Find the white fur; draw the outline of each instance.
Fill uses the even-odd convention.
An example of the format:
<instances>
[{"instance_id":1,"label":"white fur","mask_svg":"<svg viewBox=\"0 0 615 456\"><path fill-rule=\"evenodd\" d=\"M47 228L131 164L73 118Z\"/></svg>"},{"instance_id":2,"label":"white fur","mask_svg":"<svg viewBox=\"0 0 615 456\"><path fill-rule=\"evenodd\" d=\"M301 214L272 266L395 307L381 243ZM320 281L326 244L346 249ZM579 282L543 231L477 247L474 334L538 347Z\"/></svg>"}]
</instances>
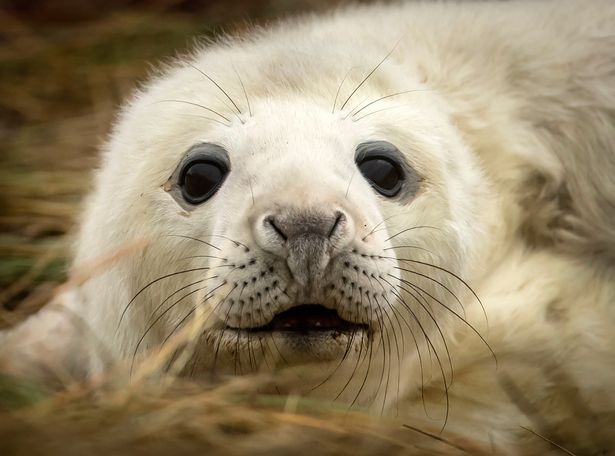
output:
<instances>
[{"instance_id":1,"label":"white fur","mask_svg":"<svg viewBox=\"0 0 615 456\"><path fill-rule=\"evenodd\" d=\"M208 252L183 239L164 237L170 233L206 239L240 262L246 256L231 243L205 237L216 232L258 248L252 222L274 206L341 207L353 217L352 242L358 243L384 218L386 229L373 233L364 247L378 253L390 245L416 245L432 251L390 250L399 258L411 257L446 267L465 279L480 296L488 321L475 297L452 276L417 265L416 270L436 277L462 298L467 319L484 337L498 356L498 369L481 339L455 315L434 304L434 314L447 340L454 371L447 428L523 451L538 440L519 426L528 426L540 431L545 420L555 429L570 416L568 387L574 386L591 412L611 411L615 405L615 305L615 7L610 0L483 3L409 3L404 5L359 7L321 17L305 18L205 47L189 59L176 62L142 89L123 111L105 151L94 192L88 200L75 256L75 269L139 239L151 242L143 252L123 258L81 286L74 307L115 359L131 357L155 306L189 280L179 277L157 283L132 304L118 330L119 316L139 288L158 277L201 260L181 263L183 257ZM363 402L404 415L424 416L424 408L442 424L445 412L440 368L413 323L419 341L416 348L406 333L403 357L387 368L401 379L400 391L370 390ZM218 194L194 211L185 211L163 187L188 149L198 142L214 142L228 149L233 170ZM380 138L395 144L424 180L417 198L403 204L378 197L356 170L353 150L359 142ZM144 348L157 346L197 299L221 283L215 281L170 312L144 339ZM463 311L450 295L430 281L391 269L392 276L410 279L438 297L461 316ZM428 315L415 308L442 359L445 378L450 378L445 349ZM355 122L345 114L382 96L410 90L414 92L383 99L360 113L375 112ZM232 96L244 114L236 115L224 95L194 67L206 72ZM184 100L211 108L232 119L230 128L205 118L221 118L197 106L166 100ZM391 54L340 111L343 100L390 50ZM439 230L413 230L386 241L401 229L430 225ZM91 372L107 367L93 353ZM331 113L336 92L346 73L335 111ZM243 81L250 101L250 117L239 78Z\"/></svg>"}]
</instances>

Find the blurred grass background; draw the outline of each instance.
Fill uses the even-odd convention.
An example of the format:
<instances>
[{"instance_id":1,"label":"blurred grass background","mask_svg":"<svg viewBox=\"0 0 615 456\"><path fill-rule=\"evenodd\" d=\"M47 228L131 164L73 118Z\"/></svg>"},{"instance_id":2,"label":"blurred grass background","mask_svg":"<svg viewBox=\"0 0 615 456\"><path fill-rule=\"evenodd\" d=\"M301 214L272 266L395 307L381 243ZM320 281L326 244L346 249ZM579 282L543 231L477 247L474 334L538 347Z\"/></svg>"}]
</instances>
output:
<instances>
[{"instance_id":1,"label":"blurred grass background","mask_svg":"<svg viewBox=\"0 0 615 456\"><path fill-rule=\"evenodd\" d=\"M348 3L344 0L149 0L0 0L0 328L9 326L36 310L48 300L55 285L65 278L70 252L70 238L80 211L82 198L91 187L93 169L97 163L98 148L108 133L115 112L123 100L146 75L151 66L178 52L189 50L196 38L213 36L224 32L239 33L253 24L262 24L287 15L308 11L317 11Z\"/></svg>"}]
</instances>

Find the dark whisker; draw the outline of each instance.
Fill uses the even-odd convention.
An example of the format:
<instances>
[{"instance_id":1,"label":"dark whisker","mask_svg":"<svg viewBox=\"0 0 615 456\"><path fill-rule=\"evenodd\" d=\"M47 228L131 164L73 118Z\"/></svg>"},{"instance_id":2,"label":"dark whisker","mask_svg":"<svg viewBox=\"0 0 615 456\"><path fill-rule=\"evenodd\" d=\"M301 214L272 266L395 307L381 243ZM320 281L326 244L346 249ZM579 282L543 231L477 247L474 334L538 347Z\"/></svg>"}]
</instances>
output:
<instances>
[{"instance_id":1,"label":"dark whisker","mask_svg":"<svg viewBox=\"0 0 615 456\"><path fill-rule=\"evenodd\" d=\"M379 326L379 331L381 334L381 342L383 349L383 364L380 379L374 395L374 401L376 400L384 377L385 369L387 373L387 376L384 391L381 413L384 413L384 409L386 404L386 399L388 392L388 388L390 381L391 359L392 356L391 339L388 328L385 324L383 314L378 311L383 311L377 306L373 306L368 295L368 300L371 306L375 309L376 316ZM394 333L394 329L392 326L391 329ZM387 354L387 345L388 347L388 357ZM388 370L387 367L387 358L388 360ZM385 337L386 339L386 346L385 343Z\"/></svg>"},{"instance_id":2,"label":"dark whisker","mask_svg":"<svg viewBox=\"0 0 615 456\"><path fill-rule=\"evenodd\" d=\"M453 291L448 287L441 282L428 275L412 270L406 268L402 268L397 266L392 267L401 271L403 271L424 278L432 282L437 284L449 293L456 301L460 306L463 310L464 307L461 301ZM402 280L404 279L399 279Z\"/></svg>"},{"instance_id":3,"label":"dark whisker","mask_svg":"<svg viewBox=\"0 0 615 456\"><path fill-rule=\"evenodd\" d=\"M201 239L189 236L184 235L170 234L166 234L165 237L176 237L195 241L201 243L202 243L219 251L221 250L220 248L216 246Z\"/></svg>"},{"instance_id":4,"label":"dark whisker","mask_svg":"<svg viewBox=\"0 0 615 456\"><path fill-rule=\"evenodd\" d=\"M386 107L384 108L369 112L355 119L356 118L351 119L355 122L361 121L363 119L369 116L385 111L402 108L409 106L409 104L406 104L402 105L398 105Z\"/></svg>"},{"instance_id":5,"label":"dark whisker","mask_svg":"<svg viewBox=\"0 0 615 456\"><path fill-rule=\"evenodd\" d=\"M248 109L248 111L251 118L253 116L249 99L245 86L239 73L235 67L233 67L234 70L240 83Z\"/></svg>"},{"instance_id":6,"label":"dark whisker","mask_svg":"<svg viewBox=\"0 0 615 456\"><path fill-rule=\"evenodd\" d=\"M368 107L382 100L409 93L420 92L426 91L429 89L413 89L415 90L410 90L399 92L381 97L377 99L372 101L360 108L360 109L356 110L358 107L354 110L349 113L349 115L353 116L353 117Z\"/></svg>"},{"instance_id":7,"label":"dark whisker","mask_svg":"<svg viewBox=\"0 0 615 456\"><path fill-rule=\"evenodd\" d=\"M446 412L444 422L442 429L443 430L447 424L450 406L448 390L449 386L447 382L443 366L437 351L418 317L412 309L406 303L401 296L386 279L382 278L391 287L391 291L401 305L406 309L417 324L428 346L433 352L439 367L445 392L446 406ZM424 409L426 414L429 416L426 406L424 394L424 384L423 371L421 367L422 383L421 391ZM420 351L417 344L417 350L420 359ZM413 335L415 342L416 344L416 340Z\"/></svg>"},{"instance_id":8,"label":"dark whisker","mask_svg":"<svg viewBox=\"0 0 615 456\"><path fill-rule=\"evenodd\" d=\"M394 293L397 297L399 302L405 306L410 313L412 317L416 322L424 336L427 343L433 352L439 367L440 372L444 389L446 404L445 414L444 421L441 431L443 431L446 426L449 417L450 409L449 386L446 379L446 376L442 362L438 353L434 345L431 340L428 336L423 326L418 317L405 303L401 297L398 293Z\"/></svg>"},{"instance_id":9,"label":"dark whisker","mask_svg":"<svg viewBox=\"0 0 615 456\"><path fill-rule=\"evenodd\" d=\"M453 362L452 359L446 338L437 321L433 315L427 307L426 302L423 297L423 303L419 298L420 295L418 296L411 292L407 289L402 286L399 287L414 299L423 309L427 314L431 320L434 324L439 334L444 346L447 356L449 366L451 373L451 377L448 383L452 385L454 378Z\"/></svg>"},{"instance_id":10,"label":"dark whisker","mask_svg":"<svg viewBox=\"0 0 615 456\"><path fill-rule=\"evenodd\" d=\"M211 269L208 267L202 267L198 268L194 268L186 270L170 273L157 278L153 280L146 285L137 292L129 302L124 309L120 317L118 324L118 329L122 322L125 315L129 308L139 295L140 295L148 288L156 283L168 278L179 275L194 272L207 270Z\"/></svg>"},{"instance_id":11,"label":"dark whisker","mask_svg":"<svg viewBox=\"0 0 615 456\"><path fill-rule=\"evenodd\" d=\"M336 401L344 392L350 384L354 378L358 368L362 360L366 360L365 359L366 354L363 358L361 356L363 351L363 347L364 343L365 333L361 332L361 339L359 347L359 351L355 365L348 379L339 392L333 400ZM353 288L351 298L354 298L354 290ZM368 334L368 339L370 337ZM369 339L368 342L369 344Z\"/></svg>"},{"instance_id":12,"label":"dark whisker","mask_svg":"<svg viewBox=\"0 0 615 456\"><path fill-rule=\"evenodd\" d=\"M230 127L230 125L218 119L211 118L211 117L193 114L182 114L182 116L186 117L190 117L208 120L219 124L228 127Z\"/></svg>"},{"instance_id":13,"label":"dark whisker","mask_svg":"<svg viewBox=\"0 0 615 456\"><path fill-rule=\"evenodd\" d=\"M217 115L228 122L225 126L230 127L231 125L231 120L227 117L215 110L203 105L196 103L184 100L166 99L168 100L160 100L155 103L173 102L185 104L201 108Z\"/></svg>"},{"instance_id":14,"label":"dark whisker","mask_svg":"<svg viewBox=\"0 0 615 456\"><path fill-rule=\"evenodd\" d=\"M345 361L350 350L352 346L352 343L356 334L356 329L353 329L344 353L341 359L334 369L327 376L327 377L315 386L310 389L311 392L315 390L326 383L327 381L331 379ZM340 294L340 297L336 304L336 308L340 308L343 297ZM333 292L333 287L327 296L324 301L327 302L331 296ZM354 315L354 310L349 319L351 321L353 321Z\"/></svg>"},{"instance_id":15,"label":"dark whisker","mask_svg":"<svg viewBox=\"0 0 615 456\"><path fill-rule=\"evenodd\" d=\"M449 446L456 449L460 450L464 453L468 454L469 453L467 449L443 438L442 437L406 424L402 424L403 427L418 433L425 436L432 438Z\"/></svg>"},{"instance_id":16,"label":"dark whisker","mask_svg":"<svg viewBox=\"0 0 615 456\"><path fill-rule=\"evenodd\" d=\"M394 51L401 40L401 38L387 54L367 75L356 87L345 100L340 109L341 112L347 104L354 95L363 85L378 69L390 56Z\"/></svg>"},{"instance_id":17,"label":"dark whisker","mask_svg":"<svg viewBox=\"0 0 615 456\"><path fill-rule=\"evenodd\" d=\"M555 448L570 456L577 456L576 454L567 449L553 441L533 430L524 426L519 426L523 429L529 432L551 445Z\"/></svg>"},{"instance_id":18,"label":"dark whisker","mask_svg":"<svg viewBox=\"0 0 615 456\"><path fill-rule=\"evenodd\" d=\"M400 330L400 336L402 339L402 352L400 355L399 341L398 343L397 333L394 328L393 320L389 314L383 306L382 307L375 296L376 303L381 309L384 317L385 315L391 326L391 330L394 338L396 354L397 358L397 373L396 396L396 413L399 414L399 399L401 376L401 366L403 354L403 349L404 339L403 330L401 326L400 322L398 318L394 313L392 314ZM386 399L385 397L383 400L383 407L382 412L384 412L385 401ZM387 387L388 385L388 378L387 380Z\"/></svg>"},{"instance_id":19,"label":"dark whisker","mask_svg":"<svg viewBox=\"0 0 615 456\"><path fill-rule=\"evenodd\" d=\"M416 226L405 229L391 236L384 241L385 242L389 241L394 238L404 233L417 229L425 228L432 229L440 231L442 231L441 229L436 227L424 225L419 225L421 226Z\"/></svg>"},{"instance_id":20,"label":"dark whisker","mask_svg":"<svg viewBox=\"0 0 615 456\"><path fill-rule=\"evenodd\" d=\"M496 354L488 343L476 328L467 321L466 319L439 300L417 285L403 279L399 279L404 283L421 292L427 295L437 303L443 307L466 325L473 332L478 336L488 349L490 351L497 368L498 362Z\"/></svg>"},{"instance_id":21,"label":"dark whisker","mask_svg":"<svg viewBox=\"0 0 615 456\"><path fill-rule=\"evenodd\" d=\"M222 337L223 337L226 330L228 320L231 311L237 301L232 301L234 302L230 305L225 317L223 324L223 328L220 335L219 334L214 356L211 372L212 378L215 374L215 370L219 353L220 346L222 341ZM223 303L224 303L230 294L238 287L236 283L231 290L227 294L215 307L211 314L213 314L218 307Z\"/></svg>"},{"instance_id":22,"label":"dark whisker","mask_svg":"<svg viewBox=\"0 0 615 456\"><path fill-rule=\"evenodd\" d=\"M448 274L452 276L462 283L466 289L470 291L479 303L481 307L487 323L488 325L488 317L484 306L477 294L467 282L458 275L451 271L443 267L417 260L411 259L398 259L398 261L402 261L409 262L437 269Z\"/></svg>"},{"instance_id":23,"label":"dark whisker","mask_svg":"<svg viewBox=\"0 0 615 456\"><path fill-rule=\"evenodd\" d=\"M223 235L216 234L213 234L209 235L206 236L210 237L217 237L225 239L233 243L237 246L243 246L247 253L251 249L246 245L240 242Z\"/></svg>"},{"instance_id":24,"label":"dark whisker","mask_svg":"<svg viewBox=\"0 0 615 456\"><path fill-rule=\"evenodd\" d=\"M433 255L436 255L431 251L429 250L419 246L409 245L405 245L401 246L397 246L385 248L383 249L384 251L397 249L402 248L406 248L419 250L424 251ZM394 257L386 257L388 258L392 258L397 259Z\"/></svg>"},{"instance_id":25,"label":"dark whisker","mask_svg":"<svg viewBox=\"0 0 615 456\"><path fill-rule=\"evenodd\" d=\"M156 324L170 311L183 300L188 297L208 287L204 286L191 291L185 294L177 300L170 306L166 309L149 325L139 340L135 348L133 353L131 366L130 373L131 378L137 353L143 341ZM165 339L161 346L165 343L167 339ZM215 288L217 289L223 285L221 285ZM213 293L214 289L209 294Z\"/></svg>"},{"instance_id":26,"label":"dark whisker","mask_svg":"<svg viewBox=\"0 0 615 456\"><path fill-rule=\"evenodd\" d=\"M233 105L239 114L243 114L235 102L229 95L216 81L203 71L195 66L189 63L188 65L190 66L204 76L218 88ZM243 121L238 115L238 119L243 123Z\"/></svg>"},{"instance_id":27,"label":"dark whisker","mask_svg":"<svg viewBox=\"0 0 615 456\"><path fill-rule=\"evenodd\" d=\"M362 382L358 391L350 405L349 408L352 408L358 399L367 381L371 368L374 342L372 339L372 343L369 344L369 354L368 365ZM373 310L370 306L370 321L373 321ZM361 297L361 305L363 308L362 297Z\"/></svg>"},{"instance_id":28,"label":"dark whisker","mask_svg":"<svg viewBox=\"0 0 615 456\"><path fill-rule=\"evenodd\" d=\"M338 98L342 87L344 82L345 82L351 72L355 67L351 67L346 73L342 80L341 81L337 89L332 109L331 114L334 114Z\"/></svg>"},{"instance_id":29,"label":"dark whisker","mask_svg":"<svg viewBox=\"0 0 615 456\"><path fill-rule=\"evenodd\" d=\"M179 289L172 293L163 300L154 310L148 322L148 323L152 320L150 319L155 317L157 312L161 309L164 304L169 301L172 297L176 295L182 291L192 286L202 283L206 280L213 279L211 278L215 278L218 276L214 276L205 279L201 279L181 287Z\"/></svg>"},{"instance_id":30,"label":"dark whisker","mask_svg":"<svg viewBox=\"0 0 615 456\"><path fill-rule=\"evenodd\" d=\"M373 227L371 231L361 239L364 241L369 236L375 232L376 228L377 228L384 223L389 220L395 217L405 215L407 214L399 213L398 214L394 214L388 217L383 219Z\"/></svg>"},{"instance_id":31,"label":"dark whisker","mask_svg":"<svg viewBox=\"0 0 615 456\"><path fill-rule=\"evenodd\" d=\"M227 259L214 256L206 255L190 255L192 256L183 257L178 259L178 261L180 260L184 260L202 258L206 258L219 259L223 261L227 261ZM215 266L216 267L234 267L234 265L232 264L224 264Z\"/></svg>"}]
</instances>

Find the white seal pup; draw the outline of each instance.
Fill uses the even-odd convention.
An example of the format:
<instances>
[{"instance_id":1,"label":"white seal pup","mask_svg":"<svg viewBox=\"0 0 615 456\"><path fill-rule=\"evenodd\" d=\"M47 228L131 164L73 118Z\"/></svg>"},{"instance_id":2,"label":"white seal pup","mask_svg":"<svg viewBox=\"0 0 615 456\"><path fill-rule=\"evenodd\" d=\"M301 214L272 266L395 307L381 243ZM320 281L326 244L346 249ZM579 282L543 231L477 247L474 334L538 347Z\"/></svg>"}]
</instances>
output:
<instances>
[{"instance_id":1,"label":"white seal pup","mask_svg":"<svg viewBox=\"0 0 615 456\"><path fill-rule=\"evenodd\" d=\"M612 410L615 403L615 178L615 8L611 1L595 1L412 4L360 7L285 23L238 38L225 38L170 66L135 95L122 113L105 150L94 193L88 199L74 262L76 269L137 241L148 242L143 250L121 258L74 290L71 310L87 324L111 357L99 357L92 348L87 369L90 374L106 369L110 363L160 348L199 315L205 322L194 335L186 373L196 376L213 372L237 374L307 364L296 391L400 416L430 416L440 425L507 448L537 439L521 426L549 434L573 413L568 407L574 389L593 415Z\"/></svg>"}]
</instances>

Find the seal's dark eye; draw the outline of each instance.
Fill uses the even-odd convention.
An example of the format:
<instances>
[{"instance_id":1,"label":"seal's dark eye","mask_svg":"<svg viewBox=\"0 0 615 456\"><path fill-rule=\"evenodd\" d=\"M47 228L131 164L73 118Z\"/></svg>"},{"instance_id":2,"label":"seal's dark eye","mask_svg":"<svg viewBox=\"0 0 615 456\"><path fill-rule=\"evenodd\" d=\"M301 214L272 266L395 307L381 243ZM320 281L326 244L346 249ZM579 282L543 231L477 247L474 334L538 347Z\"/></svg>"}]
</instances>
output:
<instances>
[{"instance_id":1,"label":"seal's dark eye","mask_svg":"<svg viewBox=\"0 0 615 456\"><path fill-rule=\"evenodd\" d=\"M400 192L404 179L404 172L397 156L399 153L394 145L381 141L375 141L361 144L357 148L357 154L356 159L357 165L362 174L375 190L381 194L388 197L394 197Z\"/></svg>"},{"instance_id":2,"label":"seal's dark eye","mask_svg":"<svg viewBox=\"0 0 615 456\"><path fill-rule=\"evenodd\" d=\"M374 157L365 160L357 165L363 175L378 192L386 196L392 197L399 193L403 179L402 174L398 166L393 162L387 158L383 157Z\"/></svg>"},{"instance_id":3,"label":"seal's dark eye","mask_svg":"<svg viewBox=\"0 0 615 456\"><path fill-rule=\"evenodd\" d=\"M179 183L184 199L192 204L198 204L202 203L208 199L218 190L228 173L228 168L225 163L214 159L210 160L200 160L187 163L182 171Z\"/></svg>"}]
</instances>

